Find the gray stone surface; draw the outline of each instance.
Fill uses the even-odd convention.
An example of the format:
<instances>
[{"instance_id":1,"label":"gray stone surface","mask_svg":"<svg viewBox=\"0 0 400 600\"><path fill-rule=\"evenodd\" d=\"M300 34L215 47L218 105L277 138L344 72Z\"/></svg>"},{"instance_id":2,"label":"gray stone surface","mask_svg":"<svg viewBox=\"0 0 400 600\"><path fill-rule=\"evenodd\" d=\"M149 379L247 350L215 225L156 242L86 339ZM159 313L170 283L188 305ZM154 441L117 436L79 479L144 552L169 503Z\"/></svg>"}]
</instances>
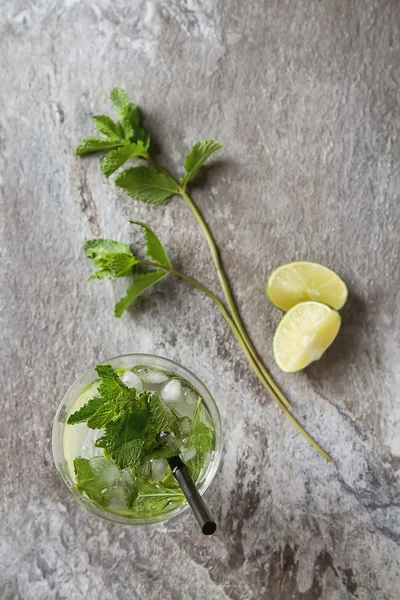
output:
<instances>
[{"instance_id":1,"label":"gray stone surface","mask_svg":"<svg viewBox=\"0 0 400 600\"><path fill-rule=\"evenodd\" d=\"M397 600L400 582L399 226L400 9L396 0L201 1L3 0L0 4L0 68L1 328L2 332L1 445L0 597L4 600L145 600L228 599L237 600ZM50 442L52 418L65 389L88 367L115 354L140 351L163 354L194 370L207 384L218 402L224 422L225 446L222 467L206 497L221 525L214 539L203 539L190 515L150 528L126 528L99 520L78 506L62 485L53 467ZM125 87L143 109L145 121L160 146L160 159L177 173L188 149L196 140L210 136L222 140L226 150L192 193L212 226L246 323L267 364L292 400L296 414L336 460L328 465L304 442L258 384L222 318L207 298L172 279L164 282L121 320L114 319L112 305L121 292L120 284L85 282L90 269L80 250L83 240L100 235L134 243L136 234L125 217L148 220L165 243L174 262L209 285L218 288L206 245L187 208L176 199L166 208L148 207L126 197L100 175L98 157L76 160L73 152L77 142L91 131L90 112L110 112L109 92L116 83ZM283 375L272 363L271 338L280 314L265 301L264 284L273 266L294 258L314 259L335 268L350 286L340 336L321 362L294 376Z\"/></svg>"}]
</instances>

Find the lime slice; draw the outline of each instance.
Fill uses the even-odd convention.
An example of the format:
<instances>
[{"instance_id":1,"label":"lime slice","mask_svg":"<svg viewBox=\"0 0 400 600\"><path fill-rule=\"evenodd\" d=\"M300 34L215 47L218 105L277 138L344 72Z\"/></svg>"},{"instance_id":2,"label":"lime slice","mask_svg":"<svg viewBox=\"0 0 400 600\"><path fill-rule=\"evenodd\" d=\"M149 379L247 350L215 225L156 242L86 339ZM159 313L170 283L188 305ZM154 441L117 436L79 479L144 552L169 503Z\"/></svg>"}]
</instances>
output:
<instances>
[{"instance_id":1,"label":"lime slice","mask_svg":"<svg viewBox=\"0 0 400 600\"><path fill-rule=\"evenodd\" d=\"M267 283L266 292L269 299L276 307L286 312L298 303L312 300L324 303L338 310L345 304L348 296L347 288L345 284L336 273L321 264L307 261L296 261L282 265L273 271Z\"/></svg>"},{"instance_id":2,"label":"lime slice","mask_svg":"<svg viewBox=\"0 0 400 600\"><path fill-rule=\"evenodd\" d=\"M318 302L308 301L296 305L285 314L278 325L273 340L273 346L274 356L277 364L284 372L295 372L304 368L312 362L319 360L324 352L331 344L339 331L341 320L339 313L335 310L324 304Z\"/></svg>"}]
</instances>

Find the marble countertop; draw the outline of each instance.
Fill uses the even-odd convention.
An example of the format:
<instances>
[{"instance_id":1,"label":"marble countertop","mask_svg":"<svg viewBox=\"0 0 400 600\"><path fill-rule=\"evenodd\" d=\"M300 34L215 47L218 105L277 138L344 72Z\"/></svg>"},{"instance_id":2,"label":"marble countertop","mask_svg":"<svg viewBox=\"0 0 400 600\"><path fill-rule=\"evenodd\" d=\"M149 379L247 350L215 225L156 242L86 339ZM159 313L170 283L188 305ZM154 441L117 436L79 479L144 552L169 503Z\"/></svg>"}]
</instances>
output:
<instances>
[{"instance_id":1,"label":"marble countertop","mask_svg":"<svg viewBox=\"0 0 400 600\"><path fill-rule=\"evenodd\" d=\"M3 600L398 600L400 584L399 230L400 11L396 0L310 1L171 0L72 0L0 1L0 79L1 323L0 596ZM219 533L211 539L203 538L190 514L149 528L127 528L100 520L80 507L64 488L52 464L51 423L63 393L79 374L102 359L128 352L157 353L191 368L209 387L221 410L225 437L223 463L206 497L219 522ZM208 299L173 278L162 283L120 320L113 318L113 303L121 294L121 284L85 282L91 270L80 249L84 240L98 235L132 243L138 238L126 217L149 221L164 242L175 264L217 290L218 284L204 240L187 207L176 199L166 207L149 207L126 196L100 174L98 157L76 160L73 148L91 130L90 113L110 113L109 90L121 84L141 107L162 161L177 174L192 143L210 136L222 141L225 149L192 192L214 232L244 320L267 365L292 402L295 414L336 460L329 465L303 439L277 409L250 370L226 324ZM350 294L338 339L320 362L297 375L283 375L273 363L271 339L280 314L265 299L264 285L271 270L280 263L299 258L317 260L335 269L348 283Z\"/></svg>"}]
</instances>

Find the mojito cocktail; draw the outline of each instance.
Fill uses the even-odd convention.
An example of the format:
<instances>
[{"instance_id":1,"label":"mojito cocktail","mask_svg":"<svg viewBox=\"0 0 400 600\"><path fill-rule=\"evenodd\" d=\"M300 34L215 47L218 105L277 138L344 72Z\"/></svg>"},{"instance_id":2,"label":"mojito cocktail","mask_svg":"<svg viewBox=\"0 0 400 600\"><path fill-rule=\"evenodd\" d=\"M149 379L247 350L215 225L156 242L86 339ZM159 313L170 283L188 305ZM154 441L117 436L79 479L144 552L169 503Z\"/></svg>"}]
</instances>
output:
<instances>
[{"instance_id":1,"label":"mojito cocktail","mask_svg":"<svg viewBox=\"0 0 400 600\"><path fill-rule=\"evenodd\" d=\"M87 508L100 516L123 523L136 524L159 522L183 511L187 506L186 500L169 467L168 459L177 455L184 461L201 494L208 487L217 469L221 452L221 426L219 414L214 401L205 386L191 373L179 365L161 357L146 355L128 355L112 359L90 370L77 380L64 397L56 416L53 432L53 451L56 465L64 481L77 500Z\"/></svg>"}]
</instances>

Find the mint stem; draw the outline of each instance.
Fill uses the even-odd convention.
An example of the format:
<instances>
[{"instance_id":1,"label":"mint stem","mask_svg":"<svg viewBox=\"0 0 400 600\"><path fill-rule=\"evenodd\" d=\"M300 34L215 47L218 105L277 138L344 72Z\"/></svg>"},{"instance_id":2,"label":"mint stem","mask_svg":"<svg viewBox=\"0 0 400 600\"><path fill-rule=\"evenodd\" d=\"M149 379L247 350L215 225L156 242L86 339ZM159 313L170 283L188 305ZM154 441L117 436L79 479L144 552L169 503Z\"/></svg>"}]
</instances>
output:
<instances>
[{"instance_id":1,"label":"mint stem","mask_svg":"<svg viewBox=\"0 0 400 600\"><path fill-rule=\"evenodd\" d=\"M162 166L147 155L149 162L159 171L167 175L175 180L179 187L179 194L183 197L193 214L201 228L210 250L212 259L215 266L225 299L231 314L232 318L236 325L244 342L262 374L262 383L272 396L271 389L274 393L273 397L277 396L284 405L290 406L290 403L272 377L266 368L258 354L245 328L240 316L231 292L230 288L219 254L216 244L211 232L200 211L186 191L186 186L181 186L177 180Z\"/></svg>"},{"instance_id":2,"label":"mint stem","mask_svg":"<svg viewBox=\"0 0 400 600\"><path fill-rule=\"evenodd\" d=\"M331 461L333 460L306 431L289 410L285 404L275 392L273 388L268 386L266 383L264 375L245 342L236 324L220 299L210 290L198 281L191 277L172 267L169 268L154 262L148 261L139 261L135 264L149 266L164 270L166 272L174 275L184 280L203 292L213 301L221 313L234 334L244 353L248 361L258 378L281 409L297 429L305 438L326 460Z\"/></svg>"}]
</instances>

